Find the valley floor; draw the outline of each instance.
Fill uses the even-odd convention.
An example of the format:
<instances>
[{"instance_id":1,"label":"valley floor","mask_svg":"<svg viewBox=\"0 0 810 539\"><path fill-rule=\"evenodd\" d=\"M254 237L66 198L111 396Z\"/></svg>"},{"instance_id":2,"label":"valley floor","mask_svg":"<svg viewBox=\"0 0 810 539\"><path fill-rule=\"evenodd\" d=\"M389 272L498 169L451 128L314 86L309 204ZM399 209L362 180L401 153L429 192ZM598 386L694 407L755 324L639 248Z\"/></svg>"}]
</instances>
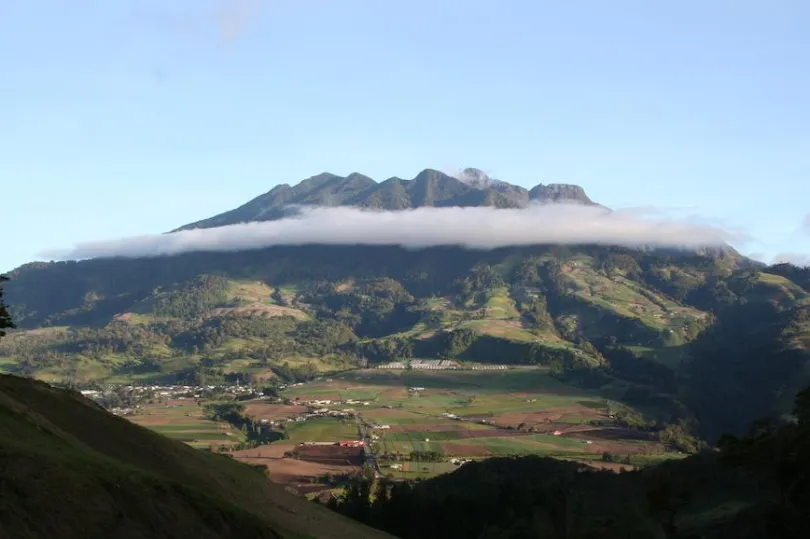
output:
<instances>
[{"instance_id":1,"label":"valley floor","mask_svg":"<svg viewBox=\"0 0 810 539\"><path fill-rule=\"evenodd\" d=\"M214 421L205 417L201 400L170 398L142 405L127 419L196 447L226 452L238 460L266 468L272 481L289 487L302 494L327 496L370 463L377 473L396 480L426 478L453 471L466 462L500 456L540 455L583 462L602 469L630 469L683 455L670 451L647 432L619 427L611 416L611 403L600 396L559 382L544 369L528 367L494 371L439 371L360 369L283 388L275 398L259 396L242 401L244 413L253 423L279 432L279 440L259 445L247 443L246 433L224 420Z\"/></svg>"}]
</instances>

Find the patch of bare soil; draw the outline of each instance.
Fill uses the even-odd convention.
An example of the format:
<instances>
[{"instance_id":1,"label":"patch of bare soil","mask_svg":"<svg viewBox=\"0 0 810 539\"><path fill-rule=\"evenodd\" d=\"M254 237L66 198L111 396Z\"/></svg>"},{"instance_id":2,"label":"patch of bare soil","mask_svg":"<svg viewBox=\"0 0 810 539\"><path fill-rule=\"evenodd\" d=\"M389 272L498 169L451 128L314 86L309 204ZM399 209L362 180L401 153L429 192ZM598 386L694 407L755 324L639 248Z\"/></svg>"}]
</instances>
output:
<instances>
[{"instance_id":1,"label":"patch of bare soil","mask_svg":"<svg viewBox=\"0 0 810 539\"><path fill-rule=\"evenodd\" d=\"M336 475L358 471L360 466L328 464L284 457L284 453L296 448L298 444L281 442L229 453L238 461L254 465L262 465L266 467L271 481L278 484L300 487L317 491L323 489L322 485L317 488L313 487L312 478L328 473Z\"/></svg>"},{"instance_id":2,"label":"patch of bare soil","mask_svg":"<svg viewBox=\"0 0 810 539\"><path fill-rule=\"evenodd\" d=\"M582 406L568 406L566 407L548 408L537 411L525 411L509 412L495 415L492 419L495 425L516 427L522 423L527 427L535 427L536 430L541 429L548 430L550 424L557 422L565 422L566 416L579 418L591 416L594 419L607 419L605 412ZM512 394L517 397L529 399L534 398L530 395L518 394Z\"/></svg>"},{"instance_id":3,"label":"patch of bare soil","mask_svg":"<svg viewBox=\"0 0 810 539\"><path fill-rule=\"evenodd\" d=\"M511 426L516 427L524 423L527 427L546 427L551 428L553 422L557 421L562 417L563 413L561 409L549 409L539 412L511 412L497 415L490 420L500 426Z\"/></svg>"}]
</instances>

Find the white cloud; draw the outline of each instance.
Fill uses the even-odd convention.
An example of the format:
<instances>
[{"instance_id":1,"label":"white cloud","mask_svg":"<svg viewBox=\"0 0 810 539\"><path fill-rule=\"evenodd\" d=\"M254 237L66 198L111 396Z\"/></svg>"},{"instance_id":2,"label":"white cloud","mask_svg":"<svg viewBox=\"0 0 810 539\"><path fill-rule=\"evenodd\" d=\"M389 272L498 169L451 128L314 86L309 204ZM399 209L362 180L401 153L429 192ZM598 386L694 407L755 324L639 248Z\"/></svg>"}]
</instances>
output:
<instances>
[{"instance_id":1,"label":"white cloud","mask_svg":"<svg viewBox=\"0 0 810 539\"><path fill-rule=\"evenodd\" d=\"M479 169L471 168L460 169L455 168L453 169L447 169L444 173L466 184L474 186L486 186L493 182L487 173Z\"/></svg>"},{"instance_id":2,"label":"white cloud","mask_svg":"<svg viewBox=\"0 0 810 539\"><path fill-rule=\"evenodd\" d=\"M495 209L487 207L461 208L424 208L394 212L377 212L345 207L317 208L302 208L299 216L276 221L247 223L214 228L83 243L79 243L72 248L41 253L47 259L72 260L102 257L149 257L195 251L234 251L256 249L279 245L330 244L400 245L411 248L445 245L459 245L471 248L490 249L504 246L552 243L560 244L583 243L612 244L628 246L691 247L720 245L730 238L728 234L719 228L686 220L643 218L632 212L613 212L597 207L560 204L556 205L533 205L526 209Z\"/></svg>"},{"instance_id":3,"label":"white cloud","mask_svg":"<svg viewBox=\"0 0 810 539\"><path fill-rule=\"evenodd\" d=\"M810 214L807 214L804 219L802 223L801 230L806 233L810 235Z\"/></svg>"}]
</instances>

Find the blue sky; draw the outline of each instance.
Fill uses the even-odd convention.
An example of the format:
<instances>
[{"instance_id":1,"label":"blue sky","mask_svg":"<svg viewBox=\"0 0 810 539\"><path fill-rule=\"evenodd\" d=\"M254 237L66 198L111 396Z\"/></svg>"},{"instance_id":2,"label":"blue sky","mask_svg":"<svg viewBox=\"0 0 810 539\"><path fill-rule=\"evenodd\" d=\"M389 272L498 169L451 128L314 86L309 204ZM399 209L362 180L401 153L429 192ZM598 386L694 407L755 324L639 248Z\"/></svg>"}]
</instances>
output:
<instances>
[{"instance_id":1,"label":"blue sky","mask_svg":"<svg viewBox=\"0 0 810 539\"><path fill-rule=\"evenodd\" d=\"M810 211L810 1L686 0L676 2L579 0L570 2L454 0L392 2L376 0L6 0L0 22L0 202L6 228L0 248L0 271L9 270L47 249L88 241L160 232L234 207L282 182L292 183L326 170L342 174L358 171L380 180L392 176L411 177L424 168L478 167L501 179L526 186L556 182L580 183L592 198L611 207L650 206L713 218L722 226L745 229L753 239L736 247L769 260L780 253L810 254L810 227L801 227Z\"/></svg>"}]
</instances>

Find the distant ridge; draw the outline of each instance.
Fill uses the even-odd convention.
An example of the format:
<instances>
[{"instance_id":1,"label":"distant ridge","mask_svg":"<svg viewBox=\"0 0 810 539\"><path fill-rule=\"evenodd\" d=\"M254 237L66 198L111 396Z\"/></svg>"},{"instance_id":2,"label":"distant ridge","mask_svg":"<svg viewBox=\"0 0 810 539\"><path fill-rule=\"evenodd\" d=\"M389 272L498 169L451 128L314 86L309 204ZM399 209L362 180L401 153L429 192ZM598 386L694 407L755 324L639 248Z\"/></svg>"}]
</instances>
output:
<instances>
[{"instance_id":1,"label":"distant ridge","mask_svg":"<svg viewBox=\"0 0 810 539\"><path fill-rule=\"evenodd\" d=\"M302 181L294 186L284 183L232 210L182 226L173 231L216 227L247 222L278 220L295 212L288 207L297 205L348 206L384 210L401 210L428 206L437 207L471 207L488 206L500 208L521 208L533 201L544 203L572 203L596 205L580 186L565 184L538 185L529 190L500 180L492 179L479 169L467 168L455 177L434 169L426 169L410 180L393 177L379 183L364 174L352 173L345 177L325 172Z\"/></svg>"}]
</instances>

